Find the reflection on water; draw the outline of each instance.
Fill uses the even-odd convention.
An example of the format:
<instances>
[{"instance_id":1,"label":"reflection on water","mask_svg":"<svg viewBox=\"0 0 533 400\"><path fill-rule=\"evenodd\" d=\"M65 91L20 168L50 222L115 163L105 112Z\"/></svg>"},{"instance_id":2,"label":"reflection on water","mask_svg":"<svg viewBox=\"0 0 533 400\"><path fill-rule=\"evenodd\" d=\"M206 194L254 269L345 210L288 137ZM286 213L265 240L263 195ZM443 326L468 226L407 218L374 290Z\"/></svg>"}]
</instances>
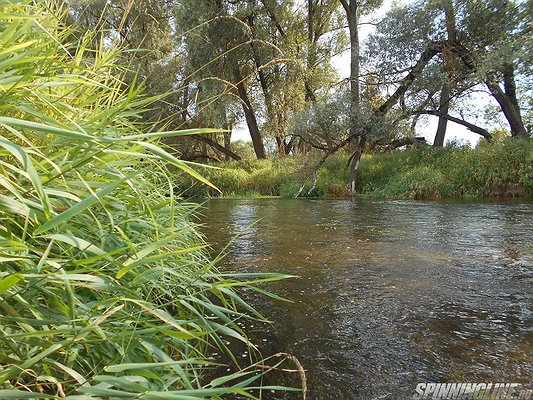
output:
<instances>
[{"instance_id":1,"label":"reflection on water","mask_svg":"<svg viewBox=\"0 0 533 400\"><path fill-rule=\"evenodd\" d=\"M273 284L269 288L294 302L284 303L258 297L249 298L252 303L276 323L267 331L257 332L257 342L264 343L263 355L282 350L294 354L306 367L311 399L408 399L413 393L417 382L531 382L533 377L533 313L532 309L533 257L533 204L438 203L434 202L257 199L253 200L215 200L208 203L204 215L204 232L214 247L220 249L234 236L238 235L223 265L224 270L280 272L297 275L301 278Z\"/></svg>"}]
</instances>

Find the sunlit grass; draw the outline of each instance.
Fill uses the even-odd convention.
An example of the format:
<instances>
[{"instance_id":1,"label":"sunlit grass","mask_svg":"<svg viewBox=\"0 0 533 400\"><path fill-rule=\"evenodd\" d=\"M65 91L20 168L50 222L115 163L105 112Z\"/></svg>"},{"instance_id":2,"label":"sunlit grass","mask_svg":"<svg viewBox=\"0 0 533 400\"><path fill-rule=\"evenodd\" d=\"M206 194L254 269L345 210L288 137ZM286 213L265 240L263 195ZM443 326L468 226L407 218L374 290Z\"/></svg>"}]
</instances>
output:
<instances>
[{"instance_id":1,"label":"sunlit grass","mask_svg":"<svg viewBox=\"0 0 533 400\"><path fill-rule=\"evenodd\" d=\"M357 194L377 198L419 199L533 196L533 140L509 138L495 143L482 144L474 148L452 145L441 148L426 147L375 154L365 154L362 159ZM222 169L205 171L206 176L219 188L220 192L197 184L183 174L177 184L187 195L200 196L279 196L292 199L320 159L320 155L311 154L306 156L287 157L268 160L230 162L215 164ZM312 180L308 179L299 197L346 197L350 195L346 185L348 178L348 154L338 154L328 158L317 174L317 180L314 189Z\"/></svg>"}]
</instances>

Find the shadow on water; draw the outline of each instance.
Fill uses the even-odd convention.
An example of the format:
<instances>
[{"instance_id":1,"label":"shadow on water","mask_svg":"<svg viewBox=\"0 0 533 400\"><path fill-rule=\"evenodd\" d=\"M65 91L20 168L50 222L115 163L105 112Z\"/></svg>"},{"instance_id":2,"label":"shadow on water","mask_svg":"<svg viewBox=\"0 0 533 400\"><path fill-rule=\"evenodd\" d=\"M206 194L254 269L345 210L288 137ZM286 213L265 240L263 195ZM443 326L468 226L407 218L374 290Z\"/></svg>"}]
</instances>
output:
<instances>
[{"instance_id":1,"label":"shadow on water","mask_svg":"<svg viewBox=\"0 0 533 400\"><path fill-rule=\"evenodd\" d=\"M204 233L215 249L221 249L234 235L239 235L221 266L224 270L256 272L281 272L296 275L300 278L272 284L268 288L293 302L279 302L250 294L249 301L274 321L274 326L252 330L252 335L265 356L281 350L295 355L306 368L310 399L406 399L412 397L417 382L532 382L533 318L531 289L533 281L533 204L459 203L388 201L308 200L254 199L250 200L212 200L204 211Z\"/></svg>"}]
</instances>

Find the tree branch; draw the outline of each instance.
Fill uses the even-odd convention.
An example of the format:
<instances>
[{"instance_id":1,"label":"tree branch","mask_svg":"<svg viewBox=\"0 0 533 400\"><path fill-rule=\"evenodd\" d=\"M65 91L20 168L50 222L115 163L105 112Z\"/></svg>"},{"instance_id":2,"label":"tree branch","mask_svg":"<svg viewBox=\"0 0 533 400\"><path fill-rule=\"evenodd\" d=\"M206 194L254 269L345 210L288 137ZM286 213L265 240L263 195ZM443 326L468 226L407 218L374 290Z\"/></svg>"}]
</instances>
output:
<instances>
[{"instance_id":1,"label":"tree branch","mask_svg":"<svg viewBox=\"0 0 533 400\"><path fill-rule=\"evenodd\" d=\"M376 141L372 143L369 149L370 151L374 150L377 146L383 146L386 150L391 151L397 148L405 146L414 145L420 146L423 145L427 145L427 140L423 137L414 137L408 138L395 139L391 141L381 139Z\"/></svg>"},{"instance_id":2,"label":"tree branch","mask_svg":"<svg viewBox=\"0 0 533 400\"><path fill-rule=\"evenodd\" d=\"M349 5L346 0L340 0L341 3L347 14L348 15L350 15L350 9Z\"/></svg>"},{"instance_id":3,"label":"tree branch","mask_svg":"<svg viewBox=\"0 0 533 400\"><path fill-rule=\"evenodd\" d=\"M442 49L442 43L438 42L433 42L424 51L415 65L409 73L401 81L400 85L392 95L378 108L377 112L382 115L385 115L396 103L402 95L406 92L413 82L420 74L429 61Z\"/></svg>"},{"instance_id":4,"label":"tree branch","mask_svg":"<svg viewBox=\"0 0 533 400\"><path fill-rule=\"evenodd\" d=\"M464 126L471 131L475 133L480 135L489 141L492 141L492 136L487 130L476 125L459 118L450 116L450 115L443 114L437 111L429 110L422 110L417 112L414 114L419 114L432 115L444 118L448 120Z\"/></svg>"},{"instance_id":5,"label":"tree branch","mask_svg":"<svg viewBox=\"0 0 533 400\"><path fill-rule=\"evenodd\" d=\"M209 138L205 136L196 135L192 135L191 137L196 140L204 142L208 144L212 147L226 155L237 161L241 161L241 157L235 153Z\"/></svg>"}]
</instances>

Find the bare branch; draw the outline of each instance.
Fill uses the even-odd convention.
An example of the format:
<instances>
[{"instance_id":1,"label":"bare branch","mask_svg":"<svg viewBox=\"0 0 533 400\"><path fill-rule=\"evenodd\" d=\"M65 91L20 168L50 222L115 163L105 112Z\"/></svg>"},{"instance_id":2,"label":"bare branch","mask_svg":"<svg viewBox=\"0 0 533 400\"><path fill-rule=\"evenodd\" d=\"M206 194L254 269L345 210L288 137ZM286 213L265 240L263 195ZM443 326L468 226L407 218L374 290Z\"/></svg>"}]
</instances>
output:
<instances>
[{"instance_id":1,"label":"bare branch","mask_svg":"<svg viewBox=\"0 0 533 400\"><path fill-rule=\"evenodd\" d=\"M459 118L450 116L450 115L443 114L437 111L431 110L422 110L415 113L416 114L432 115L444 118L448 120L464 126L471 131L475 133L480 135L489 141L492 141L492 136L487 130L476 125Z\"/></svg>"},{"instance_id":2,"label":"bare branch","mask_svg":"<svg viewBox=\"0 0 533 400\"><path fill-rule=\"evenodd\" d=\"M341 3L347 14L348 16L350 13L350 9L349 5L346 0L340 0Z\"/></svg>"}]
</instances>

